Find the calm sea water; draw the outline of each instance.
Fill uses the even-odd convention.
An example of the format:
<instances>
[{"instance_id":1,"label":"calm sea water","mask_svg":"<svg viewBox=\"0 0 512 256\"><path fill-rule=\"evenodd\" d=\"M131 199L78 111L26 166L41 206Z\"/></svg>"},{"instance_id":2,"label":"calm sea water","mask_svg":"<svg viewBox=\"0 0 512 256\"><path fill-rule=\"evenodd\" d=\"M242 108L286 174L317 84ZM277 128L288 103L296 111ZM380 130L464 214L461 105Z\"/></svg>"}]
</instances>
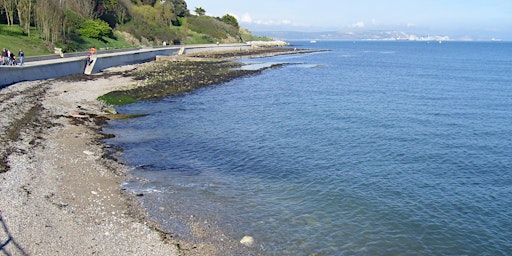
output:
<instances>
[{"instance_id":1,"label":"calm sea water","mask_svg":"<svg viewBox=\"0 0 512 256\"><path fill-rule=\"evenodd\" d=\"M108 142L124 149L121 158L133 167L133 173L142 178L125 183L125 187L135 193L144 193L142 201L152 217L158 220L170 233L195 234L185 223L186 218L223 230L218 239L240 239L246 234L254 237L256 246L238 254L274 255L512 255L512 43L345 42L320 42L316 44L305 43L297 47L327 49L332 51L302 55L293 55L247 60L254 63L291 63L281 68L268 70L260 74L180 96L170 97L159 102L138 103L120 108L121 113L146 113L150 115L141 118L112 121L105 130L118 136Z\"/></svg>"}]
</instances>

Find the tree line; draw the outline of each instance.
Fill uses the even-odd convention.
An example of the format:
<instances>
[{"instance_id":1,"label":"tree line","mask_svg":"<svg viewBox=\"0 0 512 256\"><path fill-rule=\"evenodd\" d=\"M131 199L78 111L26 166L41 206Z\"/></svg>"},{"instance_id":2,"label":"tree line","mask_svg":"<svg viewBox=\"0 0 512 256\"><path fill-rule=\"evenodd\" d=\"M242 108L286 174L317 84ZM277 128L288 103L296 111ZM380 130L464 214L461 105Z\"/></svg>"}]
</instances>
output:
<instances>
[{"instance_id":1,"label":"tree line","mask_svg":"<svg viewBox=\"0 0 512 256\"><path fill-rule=\"evenodd\" d=\"M55 43L64 44L71 42L82 36L100 39L104 37L111 37L114 29L128 32L134 36L139 38L143 37L150 41L157 41L178 42L187 35L188 25L186 19L191 15L184 0L0 0L0 23L4 23L10 26L19 25L25 35L30 36L31 28L35 27L43 39L50 44L54 45ZM219 20L238 28L238 24L234 16L226 15ZM206 11L202 8L196 8L197 16L202 16Z\"/></svg>"}]
</instances>

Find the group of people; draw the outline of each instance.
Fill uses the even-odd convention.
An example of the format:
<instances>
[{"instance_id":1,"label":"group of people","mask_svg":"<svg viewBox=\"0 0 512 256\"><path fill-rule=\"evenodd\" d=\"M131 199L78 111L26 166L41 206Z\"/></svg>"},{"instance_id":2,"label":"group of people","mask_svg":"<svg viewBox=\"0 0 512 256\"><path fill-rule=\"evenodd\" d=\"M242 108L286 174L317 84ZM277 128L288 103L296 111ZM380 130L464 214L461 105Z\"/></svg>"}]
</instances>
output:
<instances>
[{"instance_id":1,"label":"group of people","mask_svg":"<svg viewBox=\"0 0 512 256\"><path fill-rule=\"evenodd\" d=\"M1 65L5 65L16 66L16 65L21 66L23 65L24 53L22 49L19 49L19 51L17 56L11 51L9 49L3 48L1 55L2 59L1 57L0 63Z\"/></svg>"}]
</instances>

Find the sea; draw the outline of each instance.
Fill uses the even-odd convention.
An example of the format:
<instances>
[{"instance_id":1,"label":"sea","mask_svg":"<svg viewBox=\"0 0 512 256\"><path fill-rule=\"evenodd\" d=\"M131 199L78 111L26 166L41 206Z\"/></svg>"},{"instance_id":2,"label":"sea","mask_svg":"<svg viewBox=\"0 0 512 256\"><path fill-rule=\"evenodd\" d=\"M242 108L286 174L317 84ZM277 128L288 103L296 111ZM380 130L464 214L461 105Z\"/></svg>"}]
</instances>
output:
<instances>
[{"instance_id":1,"label":"sea","mask_svg":"<svg viewBox=\"0 0 512 256\"><path fill-rule=\"evenodd\" d=\"M247 68L277 64L285 64L277 68L264 69L261 73L154 102L142 102L117 108L120 113L146 115L138 118L109 121L104 131L117 136L104 142L123 150L117 155L135 177L123 183L123 189L138 195L149 216L177 238L192 239L199 243L209 239L219 244L225 241L239 241L245 236L253 237L254 243L245 249L227 250L220 255L512 255L512 42L431 42L321 41L315 42L293 42L291 47L322 50L314 53L239 59ZM201 235L201 228L217 234L214 238ZM198 227L191 227L187 221L199 223Z\"/></svg>"}]
</instances>

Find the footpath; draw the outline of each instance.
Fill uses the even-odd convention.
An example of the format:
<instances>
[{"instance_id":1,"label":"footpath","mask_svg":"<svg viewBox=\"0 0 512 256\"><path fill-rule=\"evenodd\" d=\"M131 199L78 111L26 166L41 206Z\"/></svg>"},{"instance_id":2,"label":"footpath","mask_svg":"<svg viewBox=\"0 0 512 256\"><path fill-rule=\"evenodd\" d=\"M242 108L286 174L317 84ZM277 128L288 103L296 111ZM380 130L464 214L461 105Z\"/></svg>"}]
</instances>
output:
<instances>
[{"instance_id":1,"label":"footpath","mask_svg":"<svg viewBox=\"0 0 512 256\"><path fill-rule=\"evenodd\" d=\"M70 54L70 57L56 58L54 55L47 58L39 58L33 61L28 60L22 67L16 66L0 66L0 88L19 82L49 79L83 73L86 65L86 56L84 52L82 55ZM156 59L156 56L163 55L163 56L176 55L180 53L205 52L210 51L240 50L252 48L252 44L239 43L235 44L225 44L217 45L211 44L174 46L162 47L140 48L131 50L114 52L105 52L99 51L97 54L97 61L92 72L93 74L105 69L118 66L128 65L152 61Z\"/></svg>"}]
</instances>

